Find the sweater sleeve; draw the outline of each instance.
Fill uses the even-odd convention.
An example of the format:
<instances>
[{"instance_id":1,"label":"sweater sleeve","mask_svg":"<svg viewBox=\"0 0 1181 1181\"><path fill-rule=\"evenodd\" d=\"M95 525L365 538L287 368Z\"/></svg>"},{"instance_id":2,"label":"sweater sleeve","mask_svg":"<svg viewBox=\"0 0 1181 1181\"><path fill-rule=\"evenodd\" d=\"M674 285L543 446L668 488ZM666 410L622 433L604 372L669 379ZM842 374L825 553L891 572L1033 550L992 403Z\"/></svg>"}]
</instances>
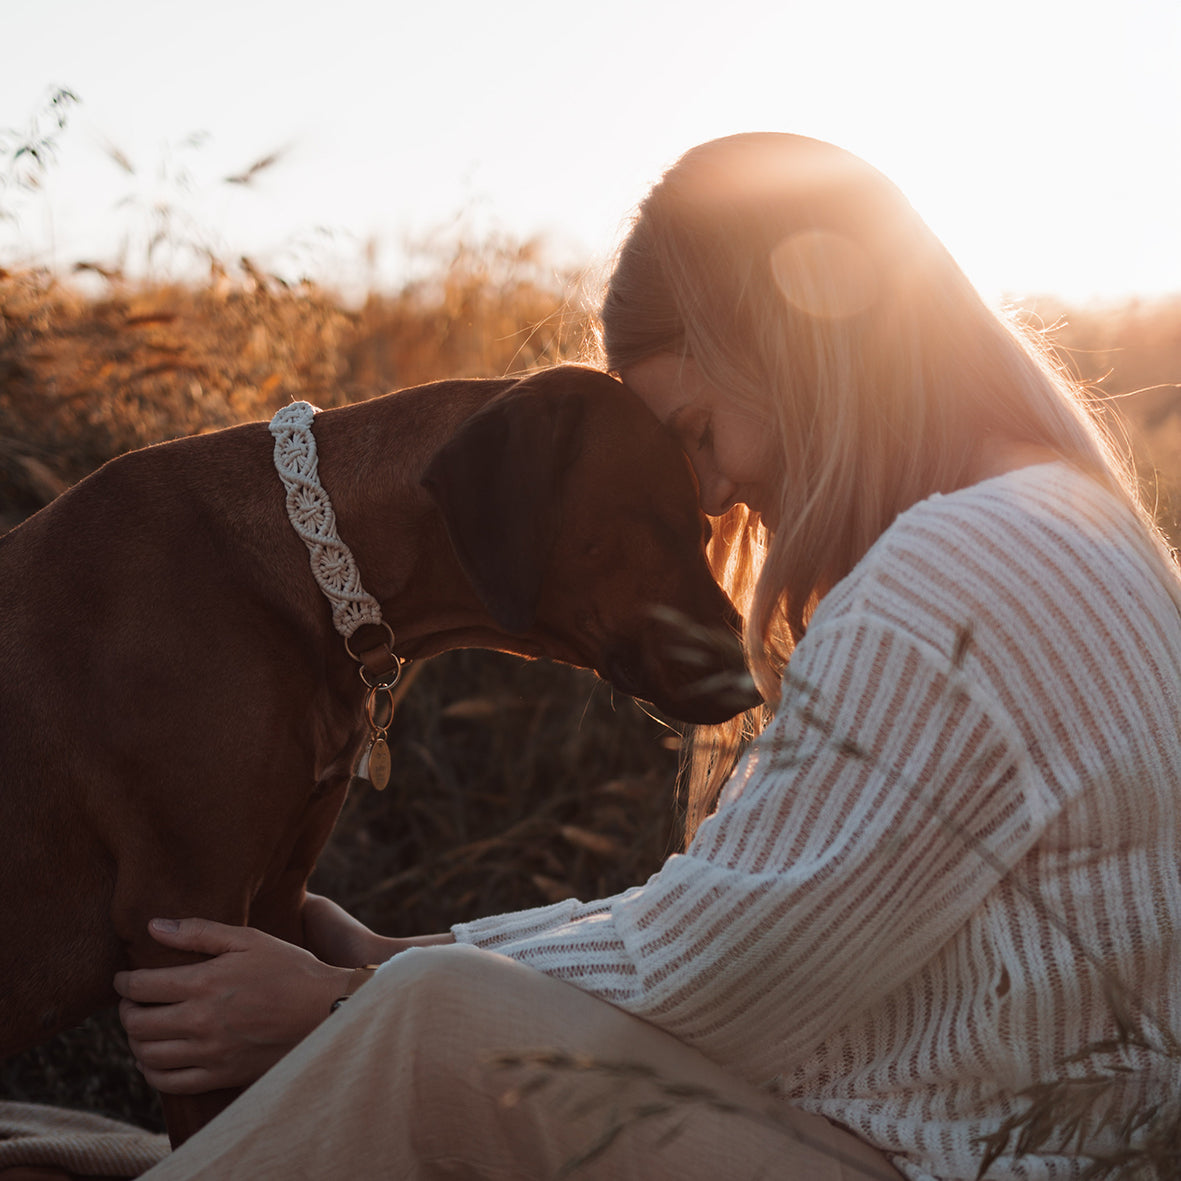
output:
<instances>
[{"instance_id":1,"label":"sweater sleeve","mask_svg":"<svg viewBox=\"0 0 1181 1181\"><path fill-rule=\"evenodd\" d=\"M801 1058L853 1014L882 997L912 974L950 938L1004 873L1029 849L1056 809L1040 789L1016 730L981 681L964 676L948 656L874 617L854 611L813 627L794 653L777 717L743 762L685 855L673 856L645 885L588 905L572 901L456 926L456 938L511 956L598 995L736 1066L760 1060L759 1041L773 1035L786 1060Z\"/></svg>"}]
</instances>

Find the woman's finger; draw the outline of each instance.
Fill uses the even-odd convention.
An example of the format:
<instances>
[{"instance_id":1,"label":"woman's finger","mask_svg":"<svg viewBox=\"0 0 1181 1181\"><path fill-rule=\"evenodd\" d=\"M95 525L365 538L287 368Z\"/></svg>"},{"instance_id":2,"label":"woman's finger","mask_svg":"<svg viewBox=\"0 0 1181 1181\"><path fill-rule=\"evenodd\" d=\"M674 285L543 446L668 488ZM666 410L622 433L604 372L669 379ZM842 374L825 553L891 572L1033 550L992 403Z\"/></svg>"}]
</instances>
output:
<instances>
[{"instance_id":1,"label":"woman's finger","mask_svg":"<svg viewBox=\"0 0 1181 1181\"><path fill-rule=\"evenodd\" d=\"M122 998L142 1004L171 1004L187 999L200 989L202 980L205 975L205 963L164 968L136 969L118 972L114 978L114 988Z\"/></svg>"},{"instance_id":2,"label":"woman's finger","mask_svg":"<svg viewBox=\"0 0 1181 1181\"><path fill-rule=\"evenodd\" d=\"M188 1069L202 1069L207 1070L218 1065L216 1061L206 1062L192 1042L184 1040L158 1041L141 1042L128 1038L134 1057L141 1068L157 1071L178 1071Z\"/></svg>"},{"instance_id":3,"label":"woman's finger","mask_svg":"<svg viewBox=\"0 0 1181 1181\"><path fill-rule=\"evenodd\" d=\"M140 1064L140 1071L149 1085L162 1093L183 1095L190 1094L198 1094L221 1088L224 1084L209 1070L201 1067L193 1067L176 1070L159 1070Z\"/></svg>"},{"instance_id":4,"label":"woman's finger","mask_svg":"<svg viewBox=\"0 0 1181 1181\"><path fill-rule=\"evenodd\" d=\"M254 932L249 928L224 924L204 918L186 918L182 919L156 918L149 922L148 929L153 939L168 947L216 956L230 951L246 950L252 944Z\"/></svg>"},{"instance_id":5,"label":"woman's finger","mask_svg":"<svg viewBox=\"0 0 1181 1181\"><path fill-rule=\"evenodd\" d=\"M200 1009L187 1004L141 1005L125 999L120 1002L119 1011L120 1020L129 1039L141 1043L179 1039L191 1041L203 1038L207 1031L208 1021L202 1021Z\"/></svg>"}]
</instances>

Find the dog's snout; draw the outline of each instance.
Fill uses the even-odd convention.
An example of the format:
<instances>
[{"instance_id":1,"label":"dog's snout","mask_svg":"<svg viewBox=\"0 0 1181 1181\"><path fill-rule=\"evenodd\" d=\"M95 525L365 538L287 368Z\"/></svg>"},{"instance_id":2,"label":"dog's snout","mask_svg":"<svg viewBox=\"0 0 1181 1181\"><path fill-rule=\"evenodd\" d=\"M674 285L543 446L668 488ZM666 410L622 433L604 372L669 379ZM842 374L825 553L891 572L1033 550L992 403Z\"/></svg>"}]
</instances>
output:
<instances>
[{"instance_id":1,"label":"dog's snout","mask_svg":"<svg viewBox=\"0 0 1181 1181\"><path fill-rule=\"evenodd\" d=\"M645 626L632 642L612 644L605 658L604 675L621 689L651 702L673 718L696 724L716 724L759 704L762 700L745 665L741 644L736 633L726 626L705 626L677 610L661 606L648 611Z\"/></svg>"}]
</instances>

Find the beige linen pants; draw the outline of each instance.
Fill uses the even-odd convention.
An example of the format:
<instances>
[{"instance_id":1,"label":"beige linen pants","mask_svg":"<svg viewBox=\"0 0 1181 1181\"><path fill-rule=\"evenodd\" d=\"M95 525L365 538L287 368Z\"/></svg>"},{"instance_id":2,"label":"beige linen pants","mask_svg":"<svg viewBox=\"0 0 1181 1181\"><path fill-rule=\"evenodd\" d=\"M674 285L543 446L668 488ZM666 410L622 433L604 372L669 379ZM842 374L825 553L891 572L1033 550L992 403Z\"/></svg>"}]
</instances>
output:
<instances>
[{"instance_id":1,"label":"beige linen pants","mask_svg":"<svg viewBox=\"0 0 1181 1181\"><path fill-rule=\"evenodd\" d=\"M228 1181L391 1178L464 1179L604 1178L642 1181L753 1181L757 1178L839 1181L900 1177L881 1155L819 1117L797 1111L734 1078L676 1038L572 986L503 957L462 945L403 952L220 1116L145 1176L154 1181L206 1178Z\"/></svg>"}]
</instances>

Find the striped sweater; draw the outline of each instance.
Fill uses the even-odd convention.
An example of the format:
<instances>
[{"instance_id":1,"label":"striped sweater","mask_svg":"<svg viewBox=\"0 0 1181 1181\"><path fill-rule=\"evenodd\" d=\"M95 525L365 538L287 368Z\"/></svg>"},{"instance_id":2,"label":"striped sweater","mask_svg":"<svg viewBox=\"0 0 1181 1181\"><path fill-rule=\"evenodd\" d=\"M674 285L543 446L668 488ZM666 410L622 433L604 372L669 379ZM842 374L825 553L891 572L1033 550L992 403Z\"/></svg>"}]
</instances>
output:
<instances>
[{"instance_id":1,"label":"striped sweater","mask_svg":"<svg viewBox=\"0 0 1181 1181\"><path fill-rule=\"evenodd\" d=\"M508 955L570 982L668 1030L751 1082L774 1085L790 1102L831 1119L885 1150L908 1178L975 1178L984 1137L1026 1104L1016 1093L1034 1083L1099 1069L1110 1058L1066 1059L1116 1033L1110 980L1128 986L1133 1017L1154 1037L1154 1018L1181 1035L1181 874L1181 618L1167 582L1127 509L1101 488L1063 464L1046 463L922 502L900 516L853 571L821 603L790 664L776 718L746 756L686 854L674 856L644 885L593 903L572 901L456 926L457 939ZM1181 1063L1150 1051L1125 1051L1127 1103L1176 1096ZM988 1177L1057 1179L1078 1176L1079 1159L1048 1149L1037 1155L1001 1156Z\"/></svg>"}]
</instances>

